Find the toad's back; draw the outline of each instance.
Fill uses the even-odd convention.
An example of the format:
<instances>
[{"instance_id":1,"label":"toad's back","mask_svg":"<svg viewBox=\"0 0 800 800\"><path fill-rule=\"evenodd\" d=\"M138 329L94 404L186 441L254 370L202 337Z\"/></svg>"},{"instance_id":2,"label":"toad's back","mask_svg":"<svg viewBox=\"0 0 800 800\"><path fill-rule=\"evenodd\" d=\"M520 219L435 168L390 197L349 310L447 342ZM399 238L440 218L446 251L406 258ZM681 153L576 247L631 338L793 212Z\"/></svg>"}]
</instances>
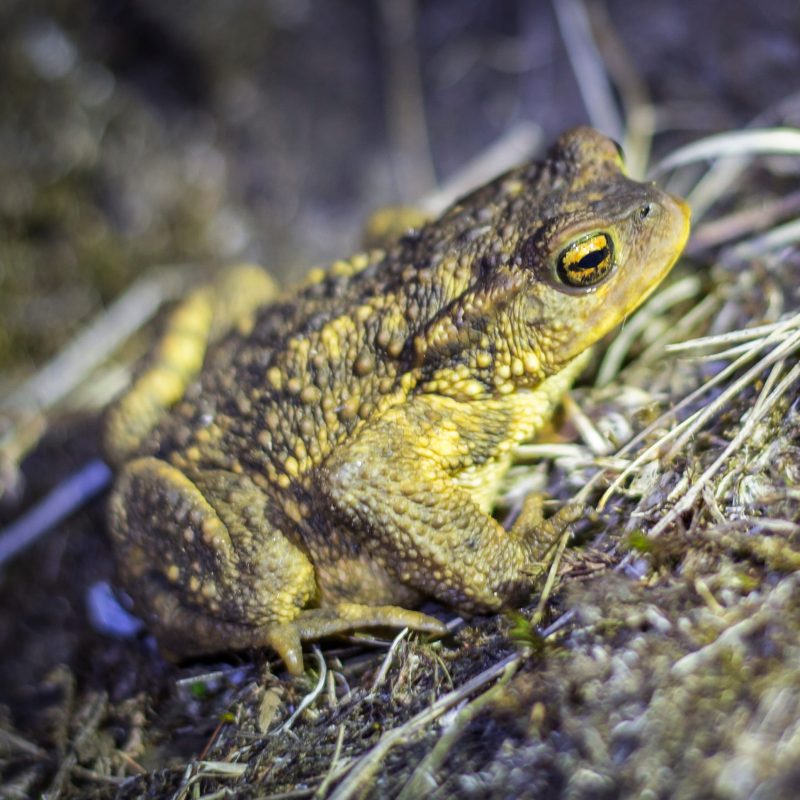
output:
<instances>
[{"instance_id":1,"label":"toad's back","mask_svg":"<svg viewBox=\"0 0 800 800\"><path fill-rule=\"evenodd\" d=\"M351 435L360 424L414 393L432 368L422 369L413 341L480 277L482 262L499 261L512 250L521 224L531 228L542 224L535 214L557 215L562 212L554 186L559 176L537 162L509 173L463 199L438 220L409 233L387 250L376 250L334 263L328 271L316 271L300 289L264 306L207 353L201 378L188 388L180 404L161 423L143 450L182 461L186 452L203 466L252 470L283 486L324 459L336 444ZM450 367L469 366L468 352L449 354ZM500 348L488 338L483 342L488 356L496 364Z\"/></svg>"}]
</instances>

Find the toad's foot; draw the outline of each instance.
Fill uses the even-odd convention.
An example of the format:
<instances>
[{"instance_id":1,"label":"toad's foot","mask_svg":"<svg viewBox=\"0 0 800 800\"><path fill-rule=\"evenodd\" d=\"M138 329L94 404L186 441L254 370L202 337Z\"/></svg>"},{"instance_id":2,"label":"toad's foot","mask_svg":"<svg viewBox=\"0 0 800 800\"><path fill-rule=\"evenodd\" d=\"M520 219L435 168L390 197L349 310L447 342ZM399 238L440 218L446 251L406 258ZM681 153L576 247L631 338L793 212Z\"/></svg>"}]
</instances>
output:
<instances>
[{"instance_id":1,"label":"toad's foot","mask_svg":"<svg viewBox=\"0 0 800 800\"><path fill-rule=\"evenodd\" d=\"M534 571L537 578L550 567L558 544L563 535L576 523L591 516L594 511L586 504L574 501L568 502L547 519L543 518L543 495L533 491L524 498L521 511L512 525L512 531L535 542L536 564Z\"/></svg>"},{"instance_id":2,"label":"toad's foot","mask_svg":"<svg viewBox=\"0 0 800 800\"><path fill-rule=\"evenodd\" d=\"M303 671L302 642L369 627L410 628L416 631L438 635L447 634L447 628L442 622L428 615L396 606L372 606L345 602L332 606L302 611L299 616L289 622L273 624L267 628L264 634L264 642L277 652L292 675L300 675Z\"/></svg>"}]
</instances>

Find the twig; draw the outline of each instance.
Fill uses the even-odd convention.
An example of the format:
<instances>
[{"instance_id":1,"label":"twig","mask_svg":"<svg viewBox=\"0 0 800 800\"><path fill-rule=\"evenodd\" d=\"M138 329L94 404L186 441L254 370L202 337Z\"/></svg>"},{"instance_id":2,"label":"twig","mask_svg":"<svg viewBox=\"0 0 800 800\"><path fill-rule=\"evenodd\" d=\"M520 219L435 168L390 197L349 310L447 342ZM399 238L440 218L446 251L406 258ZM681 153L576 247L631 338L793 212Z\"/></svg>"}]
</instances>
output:
<instances>
[{"instance_id":1,"label":"twig","mask_svg":"<svg viewBox=\"0 0 800 800\"><path fill-rule=\"evenodd\" d=\"M395 164L394 175L404 199L418 197L421 192L435 185L436 181L425 114L424 95L416 43L416 27L417 17L415 0L382 0L378 4L382 25L383 40L387 66L386 87L386 118Z\"/></svg>"},{"instance_id":2,"label":"twig","mask_svg":"<svg viewBox=\"0 0 800 800\"><path fill-rule=\"evenodd\" d=\"M733 247L729 257L744 260L752 259L759 256L763 257L765 253L796 244L800 239L800 221L795 219L782 225L777 226L766 232L741 243Z\"/></svg>"},{"instance_id":3,"label":"twig","mask_svg":"<svg viewBox=\"0 0 800 800\"><path fill-rule=\"evenodd\" d=\"M559 630L567 625L576 615L576 611L573 609L558 617L557 619L541 632L542 639L546 639Z\"/></svg>"},{"instance_id":4,"label":"twig","mask_svg":"<svg viewBox=\"0 0 800 800\"><path fill-rule=\"evenodd\" d=\"M547 602L552 591L557 575L558 568L564 551L572 533L571 527L567 526L559 539L556 550L548 574L546 581L542 589L536 610L533 615L531 624L535 626L539 624L544 614L544 609Z\"/></svg>"},{"instance_id":5,"label":"twig","mask_svg":"<svg viewBox=\"0 0 800 800\"><path fill-rule=\"evenodd\" d=\"M750 157L769 154L800 154L800 131L790 128L774 128L764 129L752 128L747 130L733 131L704 138L675 151L651 169L651 176L698 161L721 158L703 176L686 198L692 209L695 224L720 197L728 196L732 187L750 162Z\"/></svg>"},{"instance_id":6,"label":"twig","mask_svg":"<svg viewBox=\"0 0 800 800\"><path fill-rule=\"evenodd\" d=\"M441 765L461 735L474 718L495 700L505 687L519 666L519 660L508 665L497 684L470 702L460 710L452 724L436 743L434 747L420 762L398 796L398 800L413 800L427 796L437 786L433 774Z\"/></svg>"},{"instance_id":7,"label":"twig","mask_svg":"<svg viewBox=\"0 0 800 800\"><path fill-rule=\"evenodd\" d=\"M375 679L369 693L373 694L386 678L400 644L409 632L409 628L405 626L397 635L394 639L384 659L380 669Z\"/></svg>"},{"instance_id":8,"label":"twig","mask_svg":"<svg viewBox=\"0 0 800 800\"><path fill-rule=\"evenodd\" d=\"M609 441L596 427L592 421L584 412L568 391L563 397L562 404L568 419L574 426L581 438L586 444L590 452L596 457L608 455L613 449Z\"/></svg>"},{"instance_id":9,"label":"twig","mask_svg":"<svg viewBox=\"0 0 800 800\"><path fill-rule=\"evenodd\" d=\"M295 711L284 724L280 728L276 730L275 734L283 734L289 731L297 719L316 699L320 694L325 686L327 671L327 665L319 648L315 644L312 649L318 664L319 672L319 678L317 684L313 690L305 696Z\"/></svg>"},{"instance_id":10,"label":"twig","mask_svg":"<svg viewBox=\"0 0 800 800\"><path fill-rule=\"evenodd\" d=\"M585 106L593 126L617 141L621 141L623 134L623 124L604 63L593 37L585 5L581 0L552 0L552 4L569 59Z\"/></svg>"},{"instance_id":11,"label":"twig","mask_svg":"<svg viewBox=\"0 0 800 800\"><path fill-rule=\"evenodd\" d=\"M128 779L125 777L102 774L94 770L76 764L72 769L73 774L86 780L116 786L120 786Z\"/></svg>"},{"instance_id":12,"label":"twig","mask_svg":"<svg viewBox=\"0 0 800 800\"><path fill-rule=\"evenodd\" d=\"M750 234L754 231L767 228L784 218L795 216L800 212L800 192L793 192L776 200L740 210L706 223L694 231L686 250L687 254L692 255L705 250L722 245Z\"/></svg>"},{"instance_id":13,"label":"twig","mask_svg":"<svg viewBox=\"0 0 800 800\"><path fill-rule=\"evenodd\" d=\"M111 481L111 471L103 461L97 459L88 463L81 469L62 482L28 512L0 532L0 567L24 549L29 546L104 489Z\"/></svg>"},{"instance_id":14,"label":"twig","mask_svg":"<svg viewBox=\"0 0 800 800\"><path fill-rule=\"evenodd\" d=\"M542 133L540 127L528 121L521 121L516 124L474 158L462 166L434 191L426 194L417 204L422 210L437 216L458 198L533 155L542 141Z\"/></svg>"},{"instance_id":15,"label":"twig","mask_svg":"<svg viewBox=\"0 0 800 800\"><path fill-rule=\"evenodd\" d=\"M800 315L796 315L788 319L764 325L730 331L722 334L713 335L667 345L666 350L672 353L676 353L693 350L717 347L742 342L749 342L774 334L778 337L775 341L785 339L788 332L792 327L800 328ZM721 357L721 353L716 356Z\"/></svg>"},{"instance_id":16,"label":"twig","mask_svg":"<svg viewBox=\"0 0 800 800\"><path fill-rule=\"evenodd\" d=\"M227 722L224 718L219 720L214 730L204 746L198 758L199 761L204 761L210 752L220 733Z\"/></svg>"},{"instance_id":17,"label":"twig","mask_svg":"<svg viewBox=\"0 0 800 800\"><path fill-rule=\"evenodd\" d=\"M240 778L246 771L249 765L245 763L220 761L194 761L188 763L178 790L172 795L172 800L183 800L187 795L191 787L201 779L209 776L224 778Z\"/></svg>"},{"instance_id":18,"label":"twig","mask_svg":"<svg viewBox=\"0 0 800 800\"><path fill-rule=\"evenodd\" d=\"M718 158L763 155L800 155L800 129L776 127L774 128L738 130L714 135L695 141L674 151L651 168L650 172L651 176L663 173L695 162Z\"/></svg>"},{"instance_id":19,"label":"twig","mask_svg":"<svg viewBox=\"0 0 800 800\"><path fill-rule=\"evenodd\" d=\"M0 746L19 752L37 759L45 759L49 756L46 751L16 733L0 728Z\"/></svg>"},{"instance_id":20,"label":"twig","mask_svg":"<svg viewBox=\"0 0 800 800\"><path fill-rule=\"evenodd\" d=\"M599 386L608 385L619 372L622 364L633 343L639 340L643 331L651 326L653 318L664 313L676 305L697 296L701 288L700 279L694 276L689 276L669 286L646 303L639 312L626 322L622 329L608 348L599 369L595 384Z\"/></svg>"},{"instance_id":21,"label":"twig","mask_svg":"<svg viewBox=\"0 0 800 800\"><path fill-rule=\"evenodd\" d=\"M800 344L800 330L788 339L781 340L785 328L776 328L767 338L753 347L680 401L675 407L658 418L618 451L617 457L625 454L652 432L676 416L678 412L700 397L754 357L767 343L780 342L777 346L709 403L673 427L643 451L623 470L606 490L597 505L598 510L602 510L608 500L630 474L653 457L662 452L666 444L675 440L669 452L673 457L704 423L725 406L732 398L766 369L780 360ZM593 486L597 475L588 483Z\"/></svg>"},{"instance_id":22,"label":"twig","mask_svg":"<svg viewBox=\"0 0 800 800\"><path fill-rule=\"evenodd\" d=\"M476 691L500 676L504 684L511 677L523 659L523 654L517 653L509 656L473 678L462 686L441 697L431 705L401 726L385 733L373 748L357 760L344 765L350 772L349 776L337 789L329 800L347 800L359 794L377 770L391 749L414 735L451 708L456 706ZM572 610L562 615L541 633L543 638L547 638L570 622L576 613ZM479 702L489 691L474 701Z\"/></svg>"},{"instance_id":23,"label":"twig","mask_svg":"<svg viewBox=\"0 0 800 800\"><path fill-rule=\"evenodd\" d=\"M697 326L707 322L719 308L721 300L716 292L711 292L690 308L684 315L671 325L665 326L664 331L641 351L631 363L624 368L624 373L628 373L637 368L638 364L651 365L655 359L663 356L672 341L684 337Z\"/></svg>"},{"instance_id":24,"label":"twig","mask_svg":"<svg viewBox=\"0 0 800 800\"><path fill-rule=\"evenodd\" d=\"M516 665L523 657L516 652L476 676L459 688L441 697L428 708L417 714L401 726L385 733L376 745L357 761L348 776L331 796L331 800L347 800L355 796L366 787L367 783L378 769L390 750L422 730L446 711L500 676L512 665Z\"/></svg>"},{"instance_id":25,"label":"twig","mask_svg":"<svg viewBox=\"0 0 800 800\"><path fill-rule=\"evenodd\" d=\"M234 762L212 760L199 760L195 765L198 770L195 776L212 775L223 777L239 777L245 773L249 764Z\"/></svg>"},{"instance_id":26,"label":"twig","mask_svg":"<svg viewBox=\"0 0 800 800\"><path fill-rule=\"evenodd\" d=\"M611 80L619 95L624 115L624 138L622 142L627 170L632 177L639 179L644 176L649 159L653 133L655 128L655 113L648 88L641 71L628 56L624 42L617 32L618 27L609 16L606 4L594 2L587 6L593 32L605 67Z\"/></svg>"},{"instance_id":27,"label":"twig","mask_svg":"<svg viewBox=\"0 0 800 800\"><path fill-rule=\"evenodd\" d=\"M137 282L105 311L84 328L63 350L20 387L0 400L0 412L11 415L13 422L0 440L0 460L15 468L25 454L36 445L47 428L46 413L87 380L86 376L124 341L154 315L162 303L177 296L185 281L177 268L162 270Z\"/></svg>"},{"instance_id":28,"label":"twig","mask_svg":"<svg viewBox=\"0 0 800 800\"><path fill-rule=\"evenodd\" d=\"M769 396L775 382L783 371L785 366L785 360L781 360L775 364L766 379L760 393L750 411L750 415L759 414L765 398ZM730 470L720 480L713 495L708 490L708 486L702 494L707 506L715 505L717 498L722 497L737 475L741 473L743 465ZM720 524L726 522L722 514L716 514L716 522Z\"/></svg>"},{"instance_id":29,"label":"twig","mask_svg":"<svg viewBox=\"0 0 800 800\"><path fill-rule=\"evenodd\" d=\"M747 419L734 438L725 448L715 461L707 468L690 489L648 534L652 538L659 536L676 520L679 515L690 509L706 485L730 456L739 449L751 434L757 423L770 411L792 383L800 377L800 364L796 364L784 377L768 397L759 398L758 408L752 409Z\"/></svg>"},{"instance_id":30,"label":"twig","mask_svg":"<svg viewBox=\"0 0 800 800\"><path fill-rule=\"evenodd\" d=\"M37 409L44 410L53 406L83 381L88 373L149 319L165 301L177 297L185 282L176 268L170 271L162 270L138 281L81 332L54 358L18 389L0 401L0 407L6 411Z\"/></svg>"},{"instance_id":31,"label":"twig","mask_svg":"<svg viewBox=\"0 0 800 800\"><path fill-rule=\"evenodd\" d=\"M69 750L62 759L56 774L47 790L42 795L43 800L56 800L60 797L65 784L78 762L79 755L88 739L95 734L107 710L107 697L103 692L89 697L82 710L84 714L84 719L79 730L70 743Z\"/></svg>"},{"instance_id":32,"label":"twig","mask_svg":"<svg viewBox=\"0 0 800 800\"><path fill-rule=\"evenodd\" d=\"M695 425L699 428L704 422L724 407L729 400L737 395L748 385L758 378L763 371L777 363L800 346L800 329L793 336L783 341L758 362L735 381L728 386L723 392L704 408ZM695 426L691 428L683 431L672 444L666 456L667 459L673 459L695 433Z\"/></svg>"},{"instance_id":33,"label":"twig","mask_svg":"<svg viewBox=\"0 0 800 800\"><path fill-rule=\"evenodd\" d=\"M538 443L534 442L520 445L514 452L515 462L526 460L537 460L567 458L583 461L592 461L593 457L590 448L584 445L569 443L552 443L548 442Z\"/></svg>"},{"instance_id":34,"label":"twig","mask_svg":"<svg viewBox=\"0 0 800 800\"><path fill-rule=\"evenodd\" d=\"M330 786L336 775L344 739L345 729L344 724L340 724L337 737L334 754L329 768L322 782L314 793L314 797L320 800L325 797Z\"/></svg>"}]
</instances>

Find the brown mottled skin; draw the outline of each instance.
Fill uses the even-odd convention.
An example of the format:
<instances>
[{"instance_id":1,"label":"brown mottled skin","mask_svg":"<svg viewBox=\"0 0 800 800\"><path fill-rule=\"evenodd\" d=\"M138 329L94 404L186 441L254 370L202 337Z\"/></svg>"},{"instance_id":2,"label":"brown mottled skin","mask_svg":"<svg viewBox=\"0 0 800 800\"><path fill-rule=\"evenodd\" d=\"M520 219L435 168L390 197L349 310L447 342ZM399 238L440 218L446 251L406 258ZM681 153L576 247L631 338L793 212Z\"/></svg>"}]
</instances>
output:
<instances>
[{"instance_id":1,"label":"brown mottled skin","mask_svg":"<svg viewBox=\"0 0 800 800\"><path fill-rule=\"evenodd\" d=\"M532 526L528 514L508 532L489 515L499 482L517 445L541 426L584 363L584 352L642 302L671 268L688 236L688 210L681 201L625 177L616 145L591 129L581 128L563 134L543 161L516 168L456 203L440 217L388 246L317 271L300 289L278 296L269 277L257 268L234 269L218 287L196 290L174 313L150 364L108 416L107 449L119 472L110 502L110 526L122 581L165 649L177 656L271 645L295 674L302 669L301 641L363 626L405 626L441 633L441 622L408 608L430 596L466 613L492 611L524 599L540 570L545 526Z\"/></svg>"}]
</instances>

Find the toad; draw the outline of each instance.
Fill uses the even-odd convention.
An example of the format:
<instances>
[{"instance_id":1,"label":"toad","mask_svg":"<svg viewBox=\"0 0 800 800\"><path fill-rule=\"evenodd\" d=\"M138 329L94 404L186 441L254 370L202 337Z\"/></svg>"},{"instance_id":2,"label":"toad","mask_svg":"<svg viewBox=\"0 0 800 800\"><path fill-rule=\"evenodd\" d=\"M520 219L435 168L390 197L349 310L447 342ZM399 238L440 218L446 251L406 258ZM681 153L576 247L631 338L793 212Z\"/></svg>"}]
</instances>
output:
<instances>
[{"instance_id":1,"label":"toad","mask_svg":"<svg viewBox=\"0 0 800 800\"><path fill-rule=\"evenodd\" d=\"M292 674L302 672L302 641L370 626L396 626L442 634L443 623L414 609L429 597L467 614L491 612L525 601L533 586L553 532L524 513L508 531L490 515L500 481L518 445L542 426L585 363L588 349L636 308L667 274L688 239L689 210L683 201L626 176L618 146L592 129L580 128L562 134L543 160L515 168L461 199L439 216L384 246L315 271L300 288L280 293L265 271L247 266L232 270L214 287L197 288L172 312L160 341L131 387L107 414L106 449L118 471L109 506L109 525L121 581L164 649L176 656L268 646L276 650Z\"/></svg>"}]
</instances>

